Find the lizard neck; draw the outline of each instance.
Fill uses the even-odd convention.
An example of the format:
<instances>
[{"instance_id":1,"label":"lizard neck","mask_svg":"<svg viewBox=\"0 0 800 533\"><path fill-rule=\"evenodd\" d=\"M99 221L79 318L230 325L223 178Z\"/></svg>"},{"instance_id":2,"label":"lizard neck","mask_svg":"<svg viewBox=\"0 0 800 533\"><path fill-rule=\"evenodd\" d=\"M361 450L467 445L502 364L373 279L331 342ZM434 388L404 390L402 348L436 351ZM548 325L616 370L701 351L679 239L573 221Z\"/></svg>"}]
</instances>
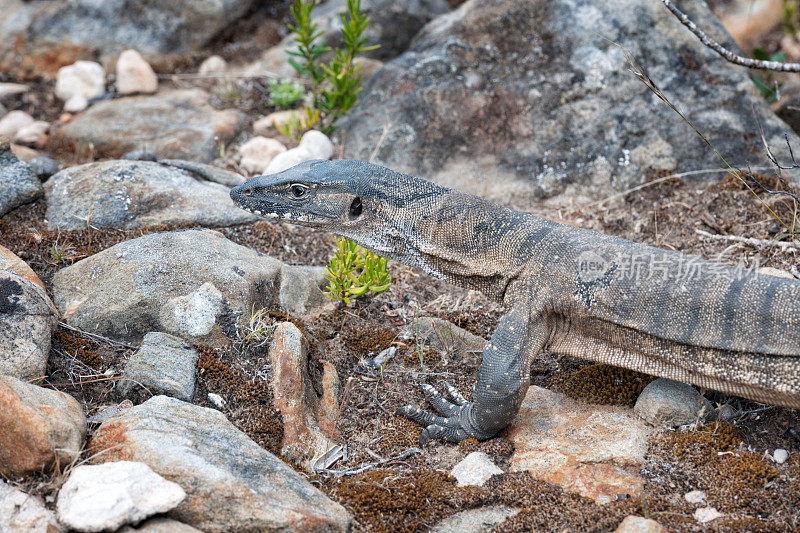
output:
<instances>
[{"instance_id":1,"label":"lizard neck","mask_svg":"<svg viewBox=\"0 0 800 533\"><path fill-rule=\"evenodd\" d=\"M397 228L403 235L406 245L396 259L408 264L413 264L442 279L467 288L477 290L494 299L502 300L510 283L526 265L529 256L518 256L520 239L525 239L533 217L492 204L478 197L446 189L435 196L426 208L412 213L395 213L389 220L402 220L406 223Z\"/></svg>"}]
</instances>

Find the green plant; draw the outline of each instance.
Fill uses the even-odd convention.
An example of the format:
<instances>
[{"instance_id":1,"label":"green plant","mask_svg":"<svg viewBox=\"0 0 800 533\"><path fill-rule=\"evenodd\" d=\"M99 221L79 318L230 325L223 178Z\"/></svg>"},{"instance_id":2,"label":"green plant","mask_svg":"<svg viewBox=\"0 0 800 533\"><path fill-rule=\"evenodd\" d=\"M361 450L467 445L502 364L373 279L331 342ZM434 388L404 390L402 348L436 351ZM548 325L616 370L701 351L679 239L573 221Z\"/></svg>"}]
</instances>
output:
<instances>
[{"instance_id":1,"label":"green plant","mask_svg":"<svg viewBox=\"0 0 800 533\"><path fill-rule=\"evenodd\" d=\"M303 133L313 128L318 123L320 116L320 112L305 105L304 110L305 116L301 116L296 112L292 113L290 119L285 122L280 124L276 123L275 126L281 134L291 142L298 142Z\"/></svg>"},{"instance_id":2,"label":"green plant","mask_svg":"<svg viewBox=\"0 0 800 533\"><path fill-rule=\"evenodd\" d=\"M797 24L797 16L798 0L781 0L782 8L782 19L783 33L791 37L795 37L798 33Z\"/></svg>"},{"instance_id":3,"label":"green plant","mask_svg":"<svg viewBox=\"0 0 800 533\"><path fill-rule=\"evenodd\" d=\"M334 257L330 260L325 277L330 281L325 293L327 297L333 300L340 300L348 304L352 298L360 297L370 291L375 294L381 293L389 288L391 280L387 265L387 259L378 256L347 239L337 239L337 245Z\"/></svg>"},{"instance_id":4,"label":"green plant","mask_svg":"<svg viewBox=\"0 0 800 533\"><path fill-rule=\"evenodd\" d=\"M289 61L298 73L308 78L311 85L312 107L322 113L321 130L327 132L334 131L333 121L346 114L355 103L361 89L360 85L362 77L360 70L361 66L353 63L357 54L377 48L378 46L365 46L366 39L363 35L370 18L360 13L360 0L347 0L347 11L340 14L342 24L343 48L337 48L329 65L322 63L321 56L331 49L319 41L322 33L311 20L311 13L317 0L296 0L291 10L297 24L289 27L294 32L298 46L297 50L286 52L292 56Z\"/></svg>"},{"instance_id":5,"label":"green plant","mask_svg":"<svg viewBox=\"0 0 800 533\"><path fill-rule=\"evenodd\" d=\"M281 108L286 108L290 107L303 97L303 87L300 83L287 79L269 79L270 100L269 105Z\"/></svg>"},{"instance_id":6,"label":"green plant","mask_svg":"<svg viewBox=\"0 0 800 533\"><path fill-rule=\"evenodd\" d=\"M755 74L751 74L752 80L768 103L773 103L778 100L779 91L782 85L774 80L774 71L765 71L763 79ZM787 59L785 53L782 49L775 53L770 54L759 48L753 49L753 58L758 60L767 61L776 61L782 63Z\"/></svg>"},{"instance_id":7,"label":"green plant","mask_svg":"<svg viewBox=\"0 0 800 533\"><path fill-rule=\"evenodd\" d=\"M274 330L275 325L270 323L270 317L265 307L255 311L255 306L253 305L248 323L246 327L247 333L243 340L247 342L252 341L256 343L256 346L262 346L268 341Z\"/></svg>"}]
</instances>

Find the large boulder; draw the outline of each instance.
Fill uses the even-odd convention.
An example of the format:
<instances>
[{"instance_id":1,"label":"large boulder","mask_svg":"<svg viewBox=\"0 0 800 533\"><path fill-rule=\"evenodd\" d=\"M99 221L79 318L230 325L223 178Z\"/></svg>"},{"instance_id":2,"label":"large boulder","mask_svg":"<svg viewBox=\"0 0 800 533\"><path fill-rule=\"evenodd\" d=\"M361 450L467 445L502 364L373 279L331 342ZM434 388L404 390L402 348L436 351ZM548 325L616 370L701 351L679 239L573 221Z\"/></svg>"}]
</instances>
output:
<instances>
[{"instance_id":1,"label":"large boulder","mask_svg":"<svg viewBox=\"0 0 800 533\"><path fill-rule=\"evenodd\" d=\"M50 351L51 337L57 323L55 307L42 287L31 281L6 270L0 270L0 333L0 375L11 375L24 380L39 379L44 376Z\"/></svg>"},{"instance_id":2,"label":"large boulder","mask_svg":"<svg viewBox=\"0 0 800 533\"><path fill-rule=\"evenodd\" d=\"M153 471L178 484L186 491L187 497L169 516L209 533L232 531L348 531L352 517L337 503L332 501L291 468L252 441L216 410L200 407L164 396L157 396L140 405L126 410L103 423L95 433L89 447L96 461L137 460L148 465Z\"/></svg>"},{"instance_id":3,"label":"large boulder","mask_svg":"<svg viewBox=\"0 0 800 533\"><path fill-rule=\"evenodd\" d=\"M0 4L0 66L22 67L31 72L49 72L77 58L88 58L98 51L104 58L114 57L127 48L133 48L146 55L172 53L184 53L200 50L226 28L243 16L255 4L255 0L199 0L191 2L175 2L171 0L150 0L146 2L131 2L127 0L55 0L44 2L30 2L23 0L3 0Z\"/></svg>"},{"instance_id":4,"label":"large boulder","mask_svg":"<svg viewBox=\"0 0 800 533\"><path fill-rule=\"evenodd\" d=\"M252 310L289 299L282 296L283 278L292 277L291 272L302 267L291 267L278 260L234 243L214 230L188 230L155 233L120 243L61 270L53 277L53 299L67 322L88 331L130 342L140 342L145 334L152 331L160 331L197 342L225 343L221 325L246 324ZM306 293L309 304L326 300L318 286L307 280L310 285ZM299 303L290 301L296 309Z\"/></svg>"},{"instance_id":5,"label":"large boulder","mask_svg":"<svg viewBox=\"0 0 800 533\"><path fill-rule=\"evenodd\" d=\"M237 207L229 197L229 188L220 184L198 179L190 172L176 167L148 161L113 160L85 164L61 170L46 182L47 220L51 229L84 229L88 220L93 227L137 228L158 225L196 224L210 226L226 226L256 221L257 217Z\"/></svg>"},{"instance_id":6,"label":"large boulder","mask_svg":"<svg viewBox=\"0 0 800 533\"><path fill-rule=\"evenodd\" d=\"M5 138L0 138L0 217L19 206L34 201L42 195L43 191L41 183L29 166L20 160L12 153L10 142Z\"/></svg>"},{"instance_id":7,"label":"large boulder","mask_svg":"<svg viewBox=\"0 0 800 533\"><path fill-rule=\"evenodd\" d=\"M789 128L774 116L742 68L731 65L705 47L658 2L647 0L543 0L468 1L455 11L434 20L420 32L410 50L387 64L367 83L350 115L337 123L346 158L369 159L404 172L423 176L497 200L524 206L542 197L566 193L600 196L642 183L648 168L687 171L725 166L693 130L630 72L626 60L626 48L647 69L651 78L679 108L683 109L729 163L745 168L759 157L762 146L757 124L763 126L767 141L779 157L787 154L783 135ZM682 3L695 22L725 45L736 47L704 2L696 0ZM799 147L800 139L790 134L789 141Z\"/></svg>"},{"instance_id":8,"label":"large boulder","mask_svg":"<svg viewBox=\"0 0 800 533\"><path fill-rule=\"evenodd\" d=\"M199 89L188 89L171 91L156 95L135 96L108 100L98 103L56 131L56 135L65 143L72 144L78 148L91 146L102 154L118 157L127 152L144 148L160 157L167 158L180 158L208 162L219 156L220 143L229 143L242 127L244 115L236 110L218 110L209 105L209 94Z\"/></svg>"}]
</instances>

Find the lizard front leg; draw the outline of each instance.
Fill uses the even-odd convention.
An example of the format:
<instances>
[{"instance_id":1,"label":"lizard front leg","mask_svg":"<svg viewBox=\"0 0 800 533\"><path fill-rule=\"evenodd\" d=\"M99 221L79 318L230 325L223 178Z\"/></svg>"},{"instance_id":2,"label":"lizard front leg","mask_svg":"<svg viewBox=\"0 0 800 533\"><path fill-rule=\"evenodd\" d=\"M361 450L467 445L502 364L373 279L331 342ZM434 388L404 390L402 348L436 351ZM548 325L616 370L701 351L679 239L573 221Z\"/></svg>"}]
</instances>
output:
<instances>
[{"instance_id":1,"label":"lizard front leg","mask_svg":"<svg viewBox=\"0 0 800 533\"><path fill-rule=\"evenodd\" d=\"M469 438L484 440L490 438L510 423L520 406L530 383L530 365L533 358L542 350L548 337L548 330L542 315L522 306L517 306L504 316L484 350L482 362L472 404L468 402L449 384L445 384L447 394L451 401L446 400L431 385L423 385L423 391L428 399L441 416L437 416L410 405L398 409L396 413L426 426L420 437L421 445L433 438L456 442Z\"/></svg>"}]
</instances>

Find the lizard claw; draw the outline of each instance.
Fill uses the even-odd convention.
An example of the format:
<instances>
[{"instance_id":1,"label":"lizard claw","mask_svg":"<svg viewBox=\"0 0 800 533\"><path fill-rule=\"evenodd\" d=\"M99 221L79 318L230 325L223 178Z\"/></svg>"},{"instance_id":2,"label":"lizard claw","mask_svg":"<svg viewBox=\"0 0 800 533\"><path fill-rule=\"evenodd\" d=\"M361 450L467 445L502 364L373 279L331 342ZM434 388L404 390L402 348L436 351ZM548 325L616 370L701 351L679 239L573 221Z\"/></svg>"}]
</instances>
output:
<instances>
[{"instance_id":1,"label":"lizard claw","mask_svg":"<svg viewBox=\"0 0 800 533\"><path fill-rule=\"evenodd\" d=\"M448 396L453 402L448 401L432 386L425 384L421 386L424 394L433 406L442 416L437 416L410 405L399 408L396 413L426 427L420 435L420 446L431 440L444 440L452 442L459 442L471 437L481 438L467 429L466 420L470 405L452 385L446 382L445 387Z\"/></svg>"}]
</instances>

